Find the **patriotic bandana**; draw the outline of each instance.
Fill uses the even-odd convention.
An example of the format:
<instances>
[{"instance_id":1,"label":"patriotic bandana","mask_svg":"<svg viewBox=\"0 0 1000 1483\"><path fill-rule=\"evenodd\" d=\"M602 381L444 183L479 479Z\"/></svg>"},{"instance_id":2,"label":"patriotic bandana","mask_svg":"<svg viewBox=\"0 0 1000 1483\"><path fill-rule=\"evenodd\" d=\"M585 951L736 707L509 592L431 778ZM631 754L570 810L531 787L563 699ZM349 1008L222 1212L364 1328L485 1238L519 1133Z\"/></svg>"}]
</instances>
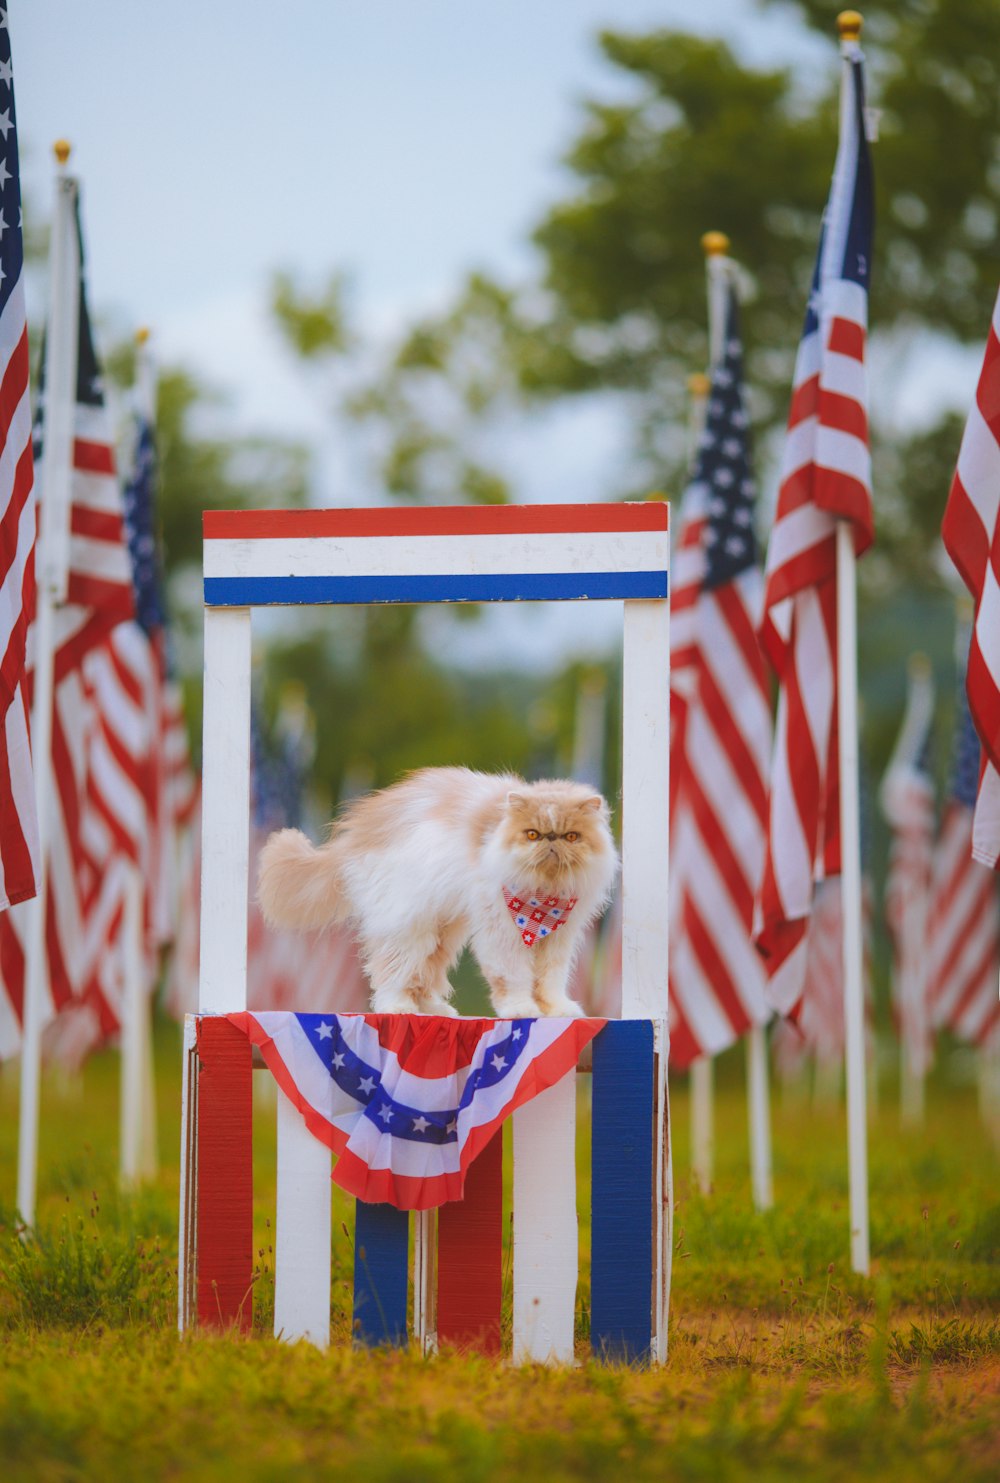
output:
<instances>
[{"instance_id":1,"label":"patriotic bandana","mask_svg":"<svg viewBox=\"0 0 1000 1483\"><path fill-rule=\"evenodd\" d=\"M504 899L507 907L520 931L523 944L530 949L539 940L551 935L562 926L577 903L578 898L561 898L554 896L540 898L530 895L520 896L503 888Z\"/></svg>"}]
</instances>

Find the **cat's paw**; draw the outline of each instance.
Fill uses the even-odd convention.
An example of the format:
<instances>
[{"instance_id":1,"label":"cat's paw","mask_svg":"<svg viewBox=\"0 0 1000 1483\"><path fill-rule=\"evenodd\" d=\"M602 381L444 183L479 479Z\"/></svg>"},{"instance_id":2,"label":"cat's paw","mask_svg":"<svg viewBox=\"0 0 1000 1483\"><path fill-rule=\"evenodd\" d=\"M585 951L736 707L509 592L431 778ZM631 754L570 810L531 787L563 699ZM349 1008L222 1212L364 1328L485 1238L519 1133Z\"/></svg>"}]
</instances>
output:
<instances>
[{"instance_id":1,"label":"cat's paw","mask_svg":"<svg viewBox=\"0 0 1000 1483\"><path fill-rule=\"evenodd\" d=\"M501 1005L494 1005L497 1017L503 1019L511 1019L536 1018L540 1016L541 1012L537 1004L530 997L522 1000L506 1001Z\"/></svg>"},{"instance_id":2,"label":"cat's paw","mask_svg":"<svg viewBox=\"0 0 1000 1483\"><path fill-rule=\"evenodd\" d=\"M458 1010L452 1005L450 1001L442 997L424 998L421 1010L422 1014L438 1016L458 1017Z\"/></svg>"},{"instance_id":3,"label":"cat's paw","mask_svg":"<svg viewBox=\"0 0 1000 1483\"><path fill-rule=\"evenodd\" d=\"M584 1010L580 1004L567 997L547 1004L544 1014L549 1017L575 1018L584 1016Z\"/></svg>"}]
</instances>

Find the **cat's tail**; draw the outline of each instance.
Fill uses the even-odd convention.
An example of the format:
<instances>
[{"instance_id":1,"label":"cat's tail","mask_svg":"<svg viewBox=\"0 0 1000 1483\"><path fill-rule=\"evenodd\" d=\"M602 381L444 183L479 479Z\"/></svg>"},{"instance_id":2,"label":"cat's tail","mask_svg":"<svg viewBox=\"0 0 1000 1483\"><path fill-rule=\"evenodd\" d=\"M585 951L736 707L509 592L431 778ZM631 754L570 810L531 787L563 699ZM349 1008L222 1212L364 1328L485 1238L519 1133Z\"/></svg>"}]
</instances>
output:
<instances>
[{"instance_id":1,"label":"cat's tail","mask_svg":"<svg viewBox=\"0 0 1000 1483\"><path fill-rule=\"evenodd\" d=\"M260 853L258 871L258 900L265 920L270 926L307 931L324 927L349 915L349 905L342 891L339 875L336 839L317 849L300 830L287 828L270 835Z\"/></svg>"}]
</instances>

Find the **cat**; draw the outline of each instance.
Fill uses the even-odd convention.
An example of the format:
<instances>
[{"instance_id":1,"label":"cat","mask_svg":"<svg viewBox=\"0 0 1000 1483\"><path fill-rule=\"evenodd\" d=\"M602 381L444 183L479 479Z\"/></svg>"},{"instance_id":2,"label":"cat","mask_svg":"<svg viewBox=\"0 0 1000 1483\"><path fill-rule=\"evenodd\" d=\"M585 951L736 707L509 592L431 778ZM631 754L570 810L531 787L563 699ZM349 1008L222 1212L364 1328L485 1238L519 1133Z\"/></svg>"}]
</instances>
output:
<instances>
[{"instance_id":1,"label":"cat","mask_svg":"<svg viewBox=\"0 0 1000 1483\"><path fill-rule=\"evenodd\" d=\"M513 774L492 775L452 767L423 769L386 788L353 801L333 823L327 843L315 848L299 830L285 829L271 835L260 852L257 895L267 923L309 931L349 918L359 936L374 1011L453 1015L449 973L467 942L480 963L497 1017L576 1016L583 1012L567 993L570 968L586 927L608 902L619 866L605 799L590 787L561 779L530 784Z\"/></svg>"}]
</instances>

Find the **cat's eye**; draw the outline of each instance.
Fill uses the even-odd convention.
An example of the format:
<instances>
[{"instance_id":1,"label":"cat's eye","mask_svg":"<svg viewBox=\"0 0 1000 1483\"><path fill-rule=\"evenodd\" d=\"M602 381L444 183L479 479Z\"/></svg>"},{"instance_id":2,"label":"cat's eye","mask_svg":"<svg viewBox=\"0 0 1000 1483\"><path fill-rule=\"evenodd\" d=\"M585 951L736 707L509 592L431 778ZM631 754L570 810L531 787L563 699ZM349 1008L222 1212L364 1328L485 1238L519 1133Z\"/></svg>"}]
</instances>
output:
<instances>
[{"instance_id":1,"label":"cat's eye","mask_svg":"<svg viewBox=\"0 0 1000 1483\"><path fill-rule=\"evenodd\" d=\"M576 842L580 837L578 832L574 831L570 831L563 836L565 840L570 843Z\"/></svg>"},{"instance_id":2,"label":"cat's eye","mask_svg":"<svg viewBox=\"0 0 1000 1483\"><path fill-rule=\"evenodd\" d=\"M525 830L528 841L536 841L539 837L539 831L532 829Z\"/></svg>"}]
</instances>

